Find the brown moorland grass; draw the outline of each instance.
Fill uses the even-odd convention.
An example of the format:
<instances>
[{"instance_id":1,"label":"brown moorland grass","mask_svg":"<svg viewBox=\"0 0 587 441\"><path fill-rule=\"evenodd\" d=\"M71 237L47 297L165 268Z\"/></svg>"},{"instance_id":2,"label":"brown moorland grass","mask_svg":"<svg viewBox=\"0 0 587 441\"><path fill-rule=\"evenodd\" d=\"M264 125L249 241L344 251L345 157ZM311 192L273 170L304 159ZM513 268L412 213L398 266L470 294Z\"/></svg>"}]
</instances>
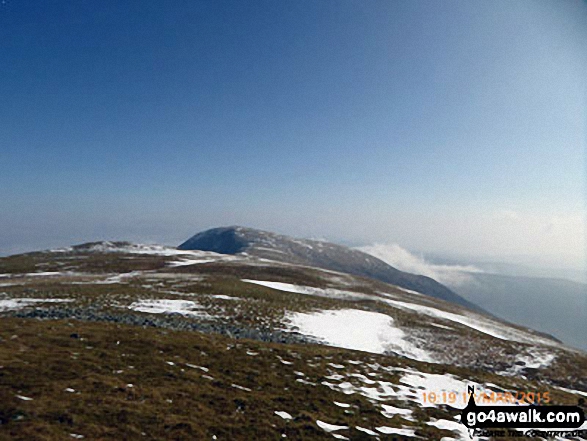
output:
<instances>
[{"instance_id":1,"label":"brown moorland grass","mask_svg":"<svg viewBox=\"0 0 587 441\"><path fill-rule=\"evenodd\" d=\"M0 322L0 439L62 440L80 434L86 439L206 439L248 440L281 439L284 433L288 439L332 439L331 435L316 426L317 418L332 424L369 427L390 425L390 421L365 398L356 394L350 397L340 392L295 381L298 372L304 372L306 381L318 383L328 374L327 363L346 363L350 352L322 346L269 344L190 332L177 332L109 324L71 321L46 321L3 318ZM418 428L418 433L433 438L451 433L431 428ZM362 353L351 353L355 359L372 362L380 357ZM287 411L294 418L288 421L277 416L273 411ZM350 403L352 408L345 409L332 405L333 401ZM367 439L364 433L353 430L353 439ZM386 362L401 365L403 361L385 356Z\"/></svg>"}]
</instances>

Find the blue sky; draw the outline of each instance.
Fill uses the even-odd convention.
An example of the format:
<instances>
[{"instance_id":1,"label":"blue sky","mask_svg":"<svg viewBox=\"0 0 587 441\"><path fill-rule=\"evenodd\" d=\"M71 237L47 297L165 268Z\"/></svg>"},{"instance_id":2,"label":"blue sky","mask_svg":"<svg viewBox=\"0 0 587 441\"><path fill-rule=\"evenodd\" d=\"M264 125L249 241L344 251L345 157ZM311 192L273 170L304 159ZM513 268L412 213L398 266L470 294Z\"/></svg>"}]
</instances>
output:
<instances>
[{"instance_id":1,"label":"blue sky","mask_svg":"<svg viewBox=\"0 0 587 441\"><path fill-rule=\"evenodd\" d=\"M585 254L585 183L587 3L578 1L214 1L42 1L7 0L0 5L0 209L0 252L8 253L101 239L122 239L175 244L198 231L213 226L239 224L303 236L322 237L355 244L390 241L415 250L476 255L548 257L553 263L582 265Z\"/></svg>"}]
</instances>

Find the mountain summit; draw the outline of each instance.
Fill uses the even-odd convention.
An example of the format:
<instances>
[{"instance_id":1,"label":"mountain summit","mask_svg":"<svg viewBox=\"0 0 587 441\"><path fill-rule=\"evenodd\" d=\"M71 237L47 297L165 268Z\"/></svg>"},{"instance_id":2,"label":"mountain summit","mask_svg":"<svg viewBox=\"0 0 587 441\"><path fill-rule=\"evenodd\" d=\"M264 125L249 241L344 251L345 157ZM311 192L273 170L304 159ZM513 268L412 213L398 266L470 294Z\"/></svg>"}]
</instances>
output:
<instances>
[{"instance_id":1,"label":"mountain summit","mask_svg":"<svg viewBox=\"0 0 587 441\"><path fill-rule=\"evenodd\" d=\"M179 250L192 250L211 251L223 254L243 254L293 264L325 269L370 278L461 305L474 310L483 311L478 306L468 301L433 279L425 276L400 271L377 258L361 251L328 242L296 238L255 229L236 226L212 228L199 233L178 246Z\"/></svg>"}]
</instances>

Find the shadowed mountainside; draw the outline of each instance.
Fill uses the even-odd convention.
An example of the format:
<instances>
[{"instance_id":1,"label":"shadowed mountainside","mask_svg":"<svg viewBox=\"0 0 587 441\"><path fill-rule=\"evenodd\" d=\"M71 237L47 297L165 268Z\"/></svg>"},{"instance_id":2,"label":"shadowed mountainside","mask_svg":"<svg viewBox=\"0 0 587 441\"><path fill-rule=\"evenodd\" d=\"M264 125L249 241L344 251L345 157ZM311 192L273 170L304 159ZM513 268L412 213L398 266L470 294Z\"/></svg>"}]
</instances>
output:
<instances>
[{"instance_id":1,"label":"shadowed mountainside","mask_svg":"<svg viewBox=\"0 0 587 441\"><path fill-rule=\"evenodd\" d=\"M425 276L403 272L368 254L344 246L322 241L299 239L264 231L236 226L214 228L197 234L180 245L177 249L211 251L223 254L244 254L292 264L314 267L366 277L387 283L461 305L474 310L485 312L482 308L467 300L433 279Z\"/></svg>"}]
</instances>

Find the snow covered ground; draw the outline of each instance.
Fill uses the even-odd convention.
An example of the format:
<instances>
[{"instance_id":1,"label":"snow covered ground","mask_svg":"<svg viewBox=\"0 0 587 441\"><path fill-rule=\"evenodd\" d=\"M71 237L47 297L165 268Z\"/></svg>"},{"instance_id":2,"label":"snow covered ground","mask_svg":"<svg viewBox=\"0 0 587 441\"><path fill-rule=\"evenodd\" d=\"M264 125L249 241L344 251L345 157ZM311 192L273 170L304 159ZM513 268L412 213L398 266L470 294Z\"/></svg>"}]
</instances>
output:
<instances>
[{"instance_id":1,"label":"snow covered ground","mask_svg":"<svg viewBox=\"0 0 587 441\"><path fill-rule=\"evenodd\" d=\"M365 365L373 370L366 375L350 374L345 370L341 370L342 374L326 377L328 381L321 381L322 385L349 395L358 394L367 398L379 407L381 414L387 418L400 417L393 425L377 427L373 430L386 434L395 434L407 437L416 437L411 427L401 424L401 420L414 421L413 408L438 408L447 405L455 410L452 419L431 418L426 424L454 432L454 437L445 437L440 441L464 441L470 439L466 427L458 421L458 411L466 406L467 398L467 386L474 386L476 394L488 394L503 392L498 386L491 384L483 384L465 380L449 374L433 374L419 371L412 368L401 368L393 366L383 366L376 364ZM400 374L399 381L395 382L384 381L377 379L382 370L394 374ZM356 428L368 434L370 429L361 428ZM432 403L430 394L435 394L436 399ZM487 438L475 438L481 440Z\"/></svg>"},{"instance_id":2,"label":"snow covered ground","mask_svg":"<svg viewBox=\"0 0 587 441\"><path fill-rule=\"evenodd\" d=\"M432 362L433 360L430 354L406 340L406 334L394 324L394 320L390 316L380 313L355 309L344 309L342 310L328 310L309 313L287 313L285 319L289 322L290 326L298 328L299 332L319 339L330 345L350 349L360 350L375 353L383 353L387 351L392 351L410 358L422 361Z\"/></svg>"},{"instance_id":3,"label":"snow covered ground","mask_svg":"<svg viewBox=\"0 0 587 441\"><path fill-rule=\"evenodd\" d=\"M389 294L381 293L382 297L331 288L319 288L280 282L242 279L242 281L259 285L282 291L330 298L352 300L365 299L376 300L398 309L424 315L446 321L455 322L499 339L535 344L556 345L556 342L523 331L471 312L459 314L428 306L422 304L391 299ZM421 294L414 292L403 290L412 294ZM439 327L444 326L437 323Z\"/></svg>"},{"instance_id":4,"label":"snow covered ground","mask_svg":"<svg viewBox=\"0 0 587 441\"><path fill-rule=\"evenodd\" d=\"M263 281L247 279L242 279L243 282L251 283L281 291L310 295L329 298L349 300L372 299L376 299L376 297L361 293L331 288L319 288L292 284L288 283L267 281Z\"/></svg>"},{"instance_id":5,"label":"snow covered ground","mask_svg":"<svg viewBox=\"0 0 587 441\"><path fill-rule=\"evenodd\" d=\"M301 333L314 337L330 345L376 353L391 351L416 360L430 362L439 362L441 357L436 359L432 353L423 349L422 344L416 344L417 338L410 339L410 330L400 328L390 315L356 309L345 309L304 313L289 313L284 317L290 325L298 328ZM447 321L462 325L498 339L532 344L535 348L527 353L520 354L517 361L524 362L524 366L512 368L520 370L524 367L545 367L555 359L555 355L549 350L538 347L544 345L552 347L555 343L550 340L513 327L499 321L465 310L461 313L452 312L414 302L403 301L394 295L386 295L382 293L378 296L331 288L320 288L273 281L242 279L242 281L281 291L342 300L374 300L409 313L435 318L426 322L432 325L452 331L451 327L446 326Z\"/></svg>"},{"instance_id":6,"label":"snow covered ground","mask_svg":"<svg viewBox=\"0 0 587 441\"><path fill-rule=\"evenodd\" d=\"M21 309L25 307L41 303L55 303L70 302L74 299L53 299L31 298L13 298L11 299L0 299L0 312L4 311Z\"/></svg>"},{"instance_id":7,"label":"snow covered ground","mask_svg":"<svg viewBox=\"0 0 587 441\"><path fill-rule=\"evenodd\" d=\"M552 363L556 359L556 354L539 347L531 347L516 355L516 363L510 368L500 373L504 375L515 376L523 375L524 368L533 368L538 369L546 367Z\"/></svg>"},{"instance_id":8,"label":"snow covered ground","mask_svg":"<svg viewBox=\"0 0 587 441\"><path fill-rule=\"evenodd\" d=\"M125 280L131 278L140 276L145 273L142 271L133 271L131 272L118 274L103 280L98 281L94 281L88 282L95 284L107 284L126 283Z\"/></svg>"},{"instance_id":9,"label":"snow covered ground","mask_svg":"<svg viewBox=\"0 0 587 441\"><path fill-rule=\"evenodd\" d=\"M52 276L63 275L63 273L55 271L51 271L49 272L40 272L28 273L24 274L25 276L30 277L41 277Z\"/></svg>"},{"instance_id":10,"label":"snow covered ground","mask_svg":"<svg viewBox=\"0 0 587 441\"><path fill-rule=\"evenodd\" d=\"M176 261L170 263L169 266L172 267L185 266L189 265L216 262L223 259L212 259L205 257L203 257L198 259L190 258L186 258Z\"/></svg>"},{"instance_id":11,"label":"snow covered ground","mask_svg":"<svg viewBox=\"0 0 587 441\"><path fill-rule=\"evenodd\" d=\"M180 258L181 259L170 263L170 267L181 266L211 262L233 260L238 258L235 256L230 256L207 251L191 250L180 250L172 247L150 244L119 244L105 241L83 249L83 251L101 253L114 253L133 254L163 256ZM50 252L73 252L77 249L73 247L67 247L58 249L50 250Z\"/></svg>"},{"instance_id":12,"label":"snow covered ground","mask_svg":"<svg viewBox=\"0 0 587 441\"><path fill-rule=\"evenodd\" d=\"M170 299L156 299L154 300L141 300L132 303L128 308L134 311L157 314L169 314L174 313L201 318L206 319L214 318L210 315L201 309L204 307L193 301Z\"/></svg>"},{"instance_id":13,"label":"snow covered ground","mask_svg":"<svg viewBox=\"0 0 587 441\"><path fill-rule=\"evenodd\" d=\"M130 244L132 243L119 244L112 242L104 241L83 249L83 251L102 253L115 253L138 254L145 254L165 256L186 255L201 253L200 251L193 251L179 250L175 248L160 245L150 244ZM57 249L50 250L50 252L73 252L77 249L73 247L66 247Z\"/></svg>"}]
</instances>

